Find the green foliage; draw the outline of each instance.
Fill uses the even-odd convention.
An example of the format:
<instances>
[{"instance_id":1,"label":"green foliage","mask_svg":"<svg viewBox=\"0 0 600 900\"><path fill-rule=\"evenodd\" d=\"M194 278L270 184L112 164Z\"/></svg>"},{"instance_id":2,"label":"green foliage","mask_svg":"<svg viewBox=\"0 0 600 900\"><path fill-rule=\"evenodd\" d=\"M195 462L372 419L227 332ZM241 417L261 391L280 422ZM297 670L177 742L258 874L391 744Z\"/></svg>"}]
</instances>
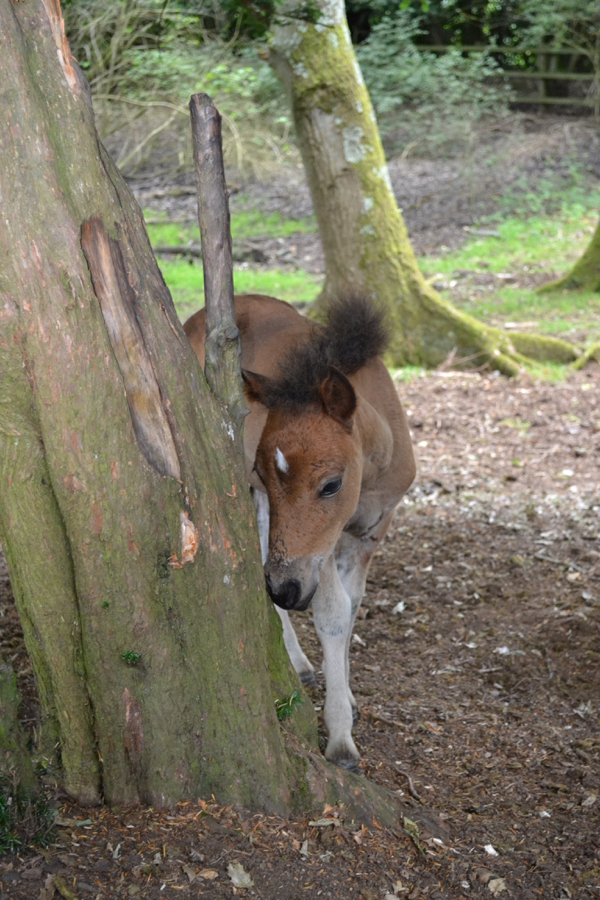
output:
<instances>
[{"instance_id":1,"label":"green foliage","mask_svg":"<svg viewBox=\"0 0 600 900\"><path fill-rule=\"evenodd\" d=\"M0 782L0 855L17 852L20 848L31 844L43 847L48 846L54 838L52 831L55 811L49 807L46 796L38 791L27 791L20 785L11 784L5 777Z\"/></svg>"},{"instance_id":2,"label":"green foliage","mask_svg":"<svg viewBox=\"0 0 600 900\"><path fill-rule=\"evenodd\" d=\"M518 29L519 17L519 0L433 0L381 0L346 0L346 9L353 40L357 43L362 42L370 33L373 27L386 16L394 15L399 8L411 17L421 19L423 43L463 45L488 43L491 39L502 43Z\"/></svg>"},{"instance_id":3,"label":"green foliage","mask_svg":"<svg viewBox=\"0 0 600 900\"><path fill-rule=\"evenodd\" d=\"M275 700L276 713L279 721L283 721L288 718L291 717L294 712L304 701L300 690L294 690L289 696L282 699Z\"/></svg>"},{"instance_id":4,"label":"green foliage","mask_svg":"<svg viewBox=\"0 0 600 900\"><path fill-rule=\"evenodd\" d=\"M126 76L129 65L129 54L135 50L147 50L161 47L177 38L195 39L194 24L200 25L199 16L185 15L177 3L166 3L160 0L83 0L63 0L63 10L67 34L72 52L87 75L93 89L111 92L119 89L120 82Z\"/></svg>"},{"instance_id":5,"label":"green foliage","mask_svg":"<svg viewBox=\"0 0 600 900\"><path fill-rule=\"evenodd\" d=\"M368 39L357 48L357 56L378 117L384 138L395 129L401 113L404 131L412 142L431 149L433 145L462 145L470 140L475 121L485 114L506 114L509 95L504 87L489 86L488 79L499 72L499 66L487 52L464 55L458 47L440 55L422 52L417 47L416 38L423 33L419 19L401 9L393 15L387 16L374 26Z\"/></svg>"},{"instance_id":6,"label":"green foliage","mask_svg":"<svg viewBox=\"0 0 600 900\"><path fill-rule=\"evenodd\" d=\"M192 169L191 143L187 103L192 92L209 92L223 116L223 139L226 164L242 172L262 176L288 158L296 160L297 152L290 138L291 120L280 84L268 64L259 57L259 46L232 41L225 43L220 36L229 22L218 3L191 11L184 2L149 0L69 0L65 9L67 32L72 49L86 73L92 88L98 130L119 166L129 174L141 166L173 170Z\"/></svg>"},{"instance_id":7,"label":"green foliage","mask_svg":"<svg viewBox=\"0 0 600 900\"><path fill-rule=\"evenodd\" d=\"M520 35L522 42L535 47L545 44L556 47L571 47L586 55L594 64L596 71L600 66L600 4L595 0L522 0L521 11L526 20Z\"/></svg>"},{"instance_id":8,"label":"green foliage","mask_svg":"<svg viewBox=\"0 0 600 900\"><path fill-rule=\"evenodd\" d=\"M592 100L596 119L600 114L600 4L595 0L522 0L522 11L526 22L519 35L522 44L534 47L545 45L556 47L572 48L577 54L582 54L591 65L595 78L589 96ZM574 60L565 56L559 63L572 66Z\"/></svg>"},{"instance_id":9,"label":"green foliage","mask_svg":"<svg viewBox=\"0 0 600 900\"><path fill-rule=\"evenodd\" d=\"M126 663L128 665L133 667L138 665L141 658L141 653L132 650L128 650L122 654L122 658Z\"/></svg>"}]
</instances>

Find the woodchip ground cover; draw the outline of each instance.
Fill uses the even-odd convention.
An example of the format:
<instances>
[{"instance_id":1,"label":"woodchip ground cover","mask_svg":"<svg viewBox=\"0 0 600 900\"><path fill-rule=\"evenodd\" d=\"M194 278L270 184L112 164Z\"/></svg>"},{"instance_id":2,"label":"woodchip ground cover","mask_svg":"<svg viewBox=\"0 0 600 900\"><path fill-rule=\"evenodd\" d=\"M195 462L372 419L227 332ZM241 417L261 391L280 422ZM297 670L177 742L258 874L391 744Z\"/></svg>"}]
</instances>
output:
<instances>
[{"instance_id":1,"label":"woodchip ground cover","mask_svg":"<svg viewBox=\"0 0 600 900\"><path fill-rule=\"evenodd\" d=\"M419 459L419 475L373 565L352 651L352 681L361 711L356 733L366 775L400 795L408 818L393 832L348 821L343 809L326 809L288 821L220 807L209 797L168 810L77 809L57 793L50 799L60 811L55 842L44 851L28 848L0 860L0 896L20 900L54 897L101 898L230 897L237 893L270 899L307 897L418 898L600 898L600 641L600 370L593 366L556 385L527 379L508 381L482 373L435 373L400 385ZM36 722L35 690L5 573L1 582L0 646L17 670L29 727ZM318 642L308 613L297 616L300 639L319 667ZM438 816L438 828L414 830L410 824L424 804ZM252 880L252 887L235 887L240 865ZM323 700L322 681L309 698L319 708Z\"/></svg>"}]
</instances>

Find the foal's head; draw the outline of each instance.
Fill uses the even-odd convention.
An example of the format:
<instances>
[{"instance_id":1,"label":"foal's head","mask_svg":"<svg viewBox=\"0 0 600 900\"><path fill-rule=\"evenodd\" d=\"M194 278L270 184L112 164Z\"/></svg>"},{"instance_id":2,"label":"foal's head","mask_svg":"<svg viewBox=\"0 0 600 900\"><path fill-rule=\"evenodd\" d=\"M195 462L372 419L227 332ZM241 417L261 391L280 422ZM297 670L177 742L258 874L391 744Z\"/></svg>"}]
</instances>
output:
<instances>
[{"instance_id":1,"label":"foal's head","mask_svg":"<svg viewBox=\"0 0 600 900\"><path fill-rule=\"evenodd\" d=\"M269 410L255 458L255 472L267 491L270 507L269 553L265 565L267 589L274 602L284 609L306 609L318 587L320 571L332 553L343 528L351 517L358 503L362 473L362 453L354 422L356 395L348 378L335 367L326 364L324 376L316 380L312 371L312 387L296 384L295 391L279 382L248 372L243 372L247 397L266 406Z\"/></svg>"}]
</instances>

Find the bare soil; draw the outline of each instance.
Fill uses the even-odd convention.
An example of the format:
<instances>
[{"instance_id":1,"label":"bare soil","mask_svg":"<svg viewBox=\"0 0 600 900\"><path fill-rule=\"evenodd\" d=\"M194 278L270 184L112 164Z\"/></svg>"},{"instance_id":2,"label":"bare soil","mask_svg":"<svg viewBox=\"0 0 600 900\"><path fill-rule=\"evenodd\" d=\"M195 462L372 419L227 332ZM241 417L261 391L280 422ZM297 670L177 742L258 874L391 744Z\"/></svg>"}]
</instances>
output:
<instances>
[{"instance_id":1,"label":"bare soil","mask_svg":"<svg viewBox=\"0 0 600 900\"><path fill-rule=\"evenodd\" d=\"M29 848L0 860L0 896L18 900L58 897L96 898L229 897L237 893L266 898L428 898L600 898L600 479L600 368L593 366L559 384L504 380L484 373L435 373L400 386L419 458L420 472L374 562L352 649L352 681L361 711L356 733L365 775L398 794L417 817L421 802L439 815L447 829L441 840L403 821L395 831L357 826L338 809L288 821L219 806L209 798L167 810L81 809L56 796L61 811L56 840L46 851ZM6 575L0 577L1 652L13 661L25 699L24 719L35 718L35 689ZM320 651L309 613L297 615L300 639L317 664ZM236 888L231 877L238 862L251 877L253 887ZM322 683L309 698L322 707Z\"/></svg>"}]
</instances>

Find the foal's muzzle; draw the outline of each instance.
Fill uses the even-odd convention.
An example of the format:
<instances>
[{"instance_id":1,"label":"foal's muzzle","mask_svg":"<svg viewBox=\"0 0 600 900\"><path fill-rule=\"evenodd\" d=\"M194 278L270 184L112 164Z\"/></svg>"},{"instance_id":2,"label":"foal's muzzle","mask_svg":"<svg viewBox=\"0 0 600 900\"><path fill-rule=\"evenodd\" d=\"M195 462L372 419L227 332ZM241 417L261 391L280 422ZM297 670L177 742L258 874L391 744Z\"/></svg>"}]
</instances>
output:
<instances>
[{"instance_id":1,"label":"foal's muzzle","mask_svg":"<svg viewBox=\"0 0 600 900\"><path fill-rule=\"evenodd\" d=\"M299 579L289 579L277 587L273 585L270 575L267 573L265 574L267 590L272 600L276 605L285 610L293 610L302 611L307 609L316 591L318 584L306 595L302 598L302 587Z\"/></svg>"}]
</instances>

